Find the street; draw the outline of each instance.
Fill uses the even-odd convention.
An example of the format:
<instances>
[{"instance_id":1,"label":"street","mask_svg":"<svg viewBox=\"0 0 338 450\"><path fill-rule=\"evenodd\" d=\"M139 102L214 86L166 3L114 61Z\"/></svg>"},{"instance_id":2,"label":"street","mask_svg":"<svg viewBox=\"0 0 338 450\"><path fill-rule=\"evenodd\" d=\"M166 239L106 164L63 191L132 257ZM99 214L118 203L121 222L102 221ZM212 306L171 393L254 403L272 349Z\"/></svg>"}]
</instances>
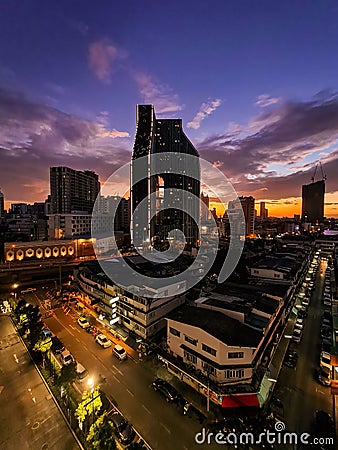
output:
<instances>
[{"instance_id":1,"label":"street","mask_svg":"<svg viewBox=\"0 0 338 450\"><path fill-rule=\"evenodd\" d=\"M154 378L154 372L141 363L134 362L130 357L125 361L119 361L112 354L111 349L104 349L97 344L92 335L81 329L71 315L65 315L61 309L56 309L56 316L45 320L48 327L62 340L66 347L74 356L76 360L86 367L89 373L98 382L101 375L106 379L101 388L114 399L118 407L130 422L154 450L191 449L202 448L194 442L194 435L201 430L201 426L195 421L185 416L177 410L175 405L167 403L160 393L153 391L152 382ZM220 447L215 445L207 445L211 449ZM170 382L170 373L167 378Z\"/></svg>"},{"instance_id":2,"label":"street","mask_svg":"<svg viewBox=\"0 0 338 450\"><path fill-rule=\"evenodd\" d=\"M275 394L282 402L284 406L284 417L287 430L301 433L311 431L311 427L313 420L315 410L319 409L326 410L333 418L333 405L330 387L323 386L318 382L316 373L319 366L320 347L321 343L320 338L321 317L323 308L321 301L324 279L321 271L327 263L321 262L317 275L315 283L315 289L312 296L305 323L302 341L298 344L291 341L289 348L298 352L298 362L294 369L284 366L281 371L277 386L276 387Z\"/></svg>"}]
</instances>

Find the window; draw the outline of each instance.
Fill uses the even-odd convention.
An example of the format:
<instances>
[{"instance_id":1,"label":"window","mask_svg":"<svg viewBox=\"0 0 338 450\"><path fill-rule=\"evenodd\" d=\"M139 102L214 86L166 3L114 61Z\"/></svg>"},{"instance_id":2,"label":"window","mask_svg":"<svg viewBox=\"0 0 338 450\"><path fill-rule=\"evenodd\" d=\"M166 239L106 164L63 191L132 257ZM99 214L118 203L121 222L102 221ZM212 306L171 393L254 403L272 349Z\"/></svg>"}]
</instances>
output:
<instances>
[{"instance_id":1,"label":"window","mask_svg":"<svg viewBox=\"0 0 338 450\"><path fill-rule=\"evenodd\" d=\"M204 362L202 362L202 367L205 372L209 374L216 375L216 368L209 364Z\"/></svg>"},{"instance_id":2,"label":"window","mask_svg":"<svg viewBox=\"0 0 338 450\"><path fill-rule=\"evenodd\" d=\"M216 356L216 350L210 347L205 344L202 343L202 350L209 353L210 354L214 356Z\"/></svg>"},{"instance_id":3,"label":"window","mask_svg":"<svg viewBox=\"0 0 338 450\"><path fill-rule=\"evenodd\" d=\"M180 337L180 331L179 331L172 327L170 327L169 330L171 334L175 336Z\"/></svg>"},{"instance_id":4,"label":"window","mask_svg":"<svg viewBox=\"0 0 338 450\"><path fill-rule=\"evenodd\" d=\"M196 364L197 364L197 357L193 355L186 351L184 351L184 358L191 363Z\"/></svg>"},{"instance_id":5,"label":"window","mask_svg":"<svg viewBox=\"0 0 338 450\"><path fill-rule=\"evenodd\" d=\"M228 357L229 359L234 358L243 358L244 356L244 352L228 352Z\"/></svg>"},{"instance_id":6,"label":"window","mask_svg":"<svg viewBox=\"0 0 338 450\"><path fill-rule=\"evenodd\" d=\"M185 335L185 341L186 341L191 344L197 346L198 340L190 337L187 335Z\"/></svg>"},{"instance_id":7,"label":"window","mask_svg":"<svg viewBox=\"0 0 338 450\"><path fill-rule=\"evenodd\" d=\"M229 379L233 379L244 378L244 369L239 369L231 370L229 369L225 371L225 378Z\"/></svg>"}]
</instances>

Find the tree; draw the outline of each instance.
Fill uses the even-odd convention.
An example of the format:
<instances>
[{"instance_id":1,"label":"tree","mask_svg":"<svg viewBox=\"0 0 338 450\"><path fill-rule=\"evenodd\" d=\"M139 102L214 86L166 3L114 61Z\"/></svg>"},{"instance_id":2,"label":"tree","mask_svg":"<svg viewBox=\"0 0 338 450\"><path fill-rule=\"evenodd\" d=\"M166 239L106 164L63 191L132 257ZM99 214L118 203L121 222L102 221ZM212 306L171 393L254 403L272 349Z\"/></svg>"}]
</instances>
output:
<instances>
[{"instance_id":1,"label":"tree","mask_svg":"<svg viewBox=\"0 0 338 450\"><path fill-rule=\"evenodd\" d=\"M92 449L97 450L112 450L116 449L116 444L113 433L113 428L112 424L109 419L105 411L91 426L89 432L86 439Z\"/></svg>"},{"instance_id":2,"label":"tree","mask_svg":"<svg viewBox=\"0 0 338 450\"><path fill-rule=\"evenodd\" d=\"M72 383L76 378L76 367L74 362L71 363L67 365L62 365L60 376L58 380L59 384L65 384Z\"/></svg>"},{"instance_id":3,"label":"tree","mask_svg":"<svg viewBox=\"0 0 338 450\"><path fill-rule=\"evenodd\" d=\"M88 415L93 415L99 411L102 406L102 402L101 400L99 386L96 386L92 392L85 391L82 396L82 400L79 404L75 412L75 416L79 422L83 423Z\"/></svg>"}]
</instances>

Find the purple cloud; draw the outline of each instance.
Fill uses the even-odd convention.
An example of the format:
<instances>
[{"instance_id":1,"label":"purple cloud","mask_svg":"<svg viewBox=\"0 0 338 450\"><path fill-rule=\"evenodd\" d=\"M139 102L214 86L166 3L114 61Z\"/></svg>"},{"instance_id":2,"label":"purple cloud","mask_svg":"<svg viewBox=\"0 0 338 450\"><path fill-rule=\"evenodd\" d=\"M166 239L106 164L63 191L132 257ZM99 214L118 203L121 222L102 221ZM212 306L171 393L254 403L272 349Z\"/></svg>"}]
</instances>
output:
<instances>
[{"instance_id":1,"label":"purple cloud","mask_svg":"<svg viewBox=\"0 0 338 450\"><path fill-rule=\"evenodd\" d=\"M49 192L49 167L55 165L63 165L72 167L76 169L91 169L97 172L103 180L123 164L130 160L130 153L131 143L126 144L121 138L129 136L128 132L109 129L102 123L89 121L60 111L51 107L32 102L19 93L0 90L0 178L2 187L8 200L36 201L44 199Z\"/></svg>"}]
</instances>

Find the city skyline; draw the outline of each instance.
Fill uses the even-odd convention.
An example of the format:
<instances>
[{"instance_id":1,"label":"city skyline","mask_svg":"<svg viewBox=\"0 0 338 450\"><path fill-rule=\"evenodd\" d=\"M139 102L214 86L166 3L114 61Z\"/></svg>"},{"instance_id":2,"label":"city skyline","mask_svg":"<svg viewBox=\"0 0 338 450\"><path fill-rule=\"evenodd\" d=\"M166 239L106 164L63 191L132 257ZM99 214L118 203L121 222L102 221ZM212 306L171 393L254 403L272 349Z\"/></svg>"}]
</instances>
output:
<instances>
[{"instance_id":1,"label":"city skyline","mask_svg":"<svg viewBox=\"0 0 338 450\"><path fill-rule=\"evenodd\" d=\"M81 3L81 8L61 1L51 9L44 2L36 1L34 7L23 3L18 10L3 4L0 20L0 112L0 188L4 194L6 210L10 203L44 201L49 192L49 166L66 166L78 170L94 170L103 182L119 167L130 161L135 133L135 105L139 103L153 103L159 118L182 117L183 129L202 157L221 169L234 185L238 195L255 197L257 206L263 200L271 216L283 217L301 213L301 186L310 182L316 162L321 159L326 176L325 216L338 218L338 187L336 181L338 161L337 134L338 130L337 61L332 56L338 51L336 22L338 10L334 2L306 5L286 2L281 5L240 3L215 1L215 9L200 2L171 3L164 18L162 6L149 0L128 10L122 2L103 2L100 9L87 2ZM142 18L146 9L148 13L146 27Z\"/></svg>"}]
</instances>

